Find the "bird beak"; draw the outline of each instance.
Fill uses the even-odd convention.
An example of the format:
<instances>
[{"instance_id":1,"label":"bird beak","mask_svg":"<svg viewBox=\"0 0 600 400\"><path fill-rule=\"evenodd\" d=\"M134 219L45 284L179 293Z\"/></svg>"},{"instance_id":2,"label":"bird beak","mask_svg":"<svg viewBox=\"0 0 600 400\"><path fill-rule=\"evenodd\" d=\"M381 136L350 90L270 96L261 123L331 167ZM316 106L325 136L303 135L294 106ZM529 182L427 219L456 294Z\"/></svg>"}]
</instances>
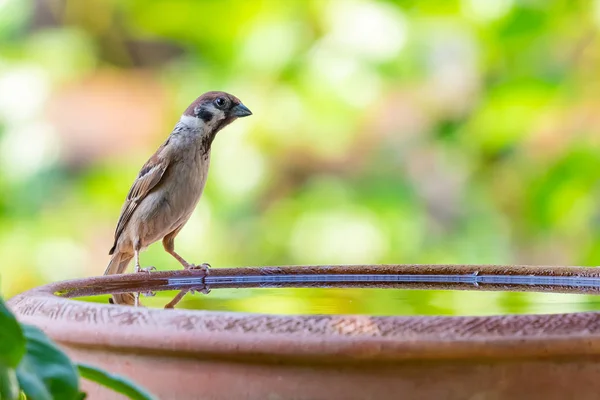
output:
<instances>
[{"instance_id":1,"label":"bird beak","mask_svg":"<svg viewBox=\"0 0 600 400\"><path fill-rule=\"evenodd\" d=\"M230 112L230 115L237 117L243 117L247 116L252 115L252 113L246 106L241 103L233 107Z\"/></svg>"}]
</instances>

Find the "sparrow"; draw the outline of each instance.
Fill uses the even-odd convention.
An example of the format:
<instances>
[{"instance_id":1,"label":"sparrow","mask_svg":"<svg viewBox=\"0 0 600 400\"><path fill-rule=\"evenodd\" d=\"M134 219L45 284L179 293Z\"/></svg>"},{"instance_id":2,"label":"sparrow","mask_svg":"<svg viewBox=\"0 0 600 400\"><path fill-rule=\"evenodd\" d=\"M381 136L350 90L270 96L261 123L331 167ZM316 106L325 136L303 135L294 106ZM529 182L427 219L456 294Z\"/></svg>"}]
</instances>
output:
<instances>
[{"instance_id":1,"label":"sparrow","mask_svg":"<svg viewBox=\"0 0 600 400\"><path fill-rule=\"evenodd\" d=\"M135 261L135 272L148 272L156 268L152 267L141 268L140 263L140 253L153 243L161 239L164 247L185 269L201 269L207 275L209 265L205 263L198 266L189 263L175 251L174 240L191 216L201 196L207 179L210 160L211 146L218 132L238 118L252 115L251 111L236 97L225 92L211 91L200 96L185 110L169 136L143 166L139 172L128 193L122 208L115 231L113 245L109 252L111 258L103 275L124 273L133 257ZM113 295L113 303L122 304L134 304L134 296L130 293Z\"/></svg>"}]
</instances>

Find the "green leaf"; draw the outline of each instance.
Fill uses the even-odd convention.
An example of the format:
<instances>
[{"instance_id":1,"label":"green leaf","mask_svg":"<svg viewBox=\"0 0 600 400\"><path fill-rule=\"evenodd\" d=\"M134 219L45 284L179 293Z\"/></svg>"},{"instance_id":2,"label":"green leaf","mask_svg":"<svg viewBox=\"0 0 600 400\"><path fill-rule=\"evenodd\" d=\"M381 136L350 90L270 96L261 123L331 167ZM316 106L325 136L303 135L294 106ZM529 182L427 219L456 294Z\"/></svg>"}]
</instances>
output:
<instances>
[{"instance_id":1,"label":"green leaf","mask_svg":"<svg viewBox=\"0 0 600 400\"><path fill-rule=\"evenodd\" d=\"M10 368L16 368L25 353L25 339L21 328L15 317L7 307L2 299L0 297L0 364Z\"/></svg>"},{"instance_id":2,"label":"green leaf","mask_svg":"<svg viewBox=\"0 0 600 400\"><path fill-rule=\"evenodd\" d=\"M0 367L0 399L5 400L18 400L20 392L15 370L11 368Z\"/></svg>"},{"instance_id":3,"label":"green leaf","mask_svg":"<svg viewBox=\"0 0 600 400\"><path fill-rule=\"evenodd\" d=\"M30 325L22 324L26 340L26 353L17 369L17 378L22 390L30 400L45 400L62 399L69 400L79 398L79 378L77 370L66 355L39 329Z\"/></svg>"},{"instance_id":4,"label":"green leaf","mask_svg":"<svg viewBox=\"0 0 600 400\"><path fill-rule=\"evenodd\" d=\"M140 387L131 381L122 377L106 372L98 368L84 364L77 364L81 377L102 385L127 396L131 399L138 400L156 400L157 398Z\"/></svg>"}]
</instances>

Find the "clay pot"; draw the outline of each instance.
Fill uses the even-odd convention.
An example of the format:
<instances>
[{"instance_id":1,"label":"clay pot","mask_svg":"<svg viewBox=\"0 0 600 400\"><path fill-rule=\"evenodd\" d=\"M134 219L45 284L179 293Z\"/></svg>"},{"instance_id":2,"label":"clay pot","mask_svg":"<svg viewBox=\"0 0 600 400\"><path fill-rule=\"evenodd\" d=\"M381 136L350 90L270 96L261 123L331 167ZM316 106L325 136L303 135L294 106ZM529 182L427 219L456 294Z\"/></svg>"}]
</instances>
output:
<instances>
[{"instance_id":1,"label":"clay pot","mask_svg":"<svg viewBox=\"0 0 600 400\"><path fill-rule=\"evenodd\" d=\"M600 388L600 314L593 312L567 314L466 317L380 317L345 315L275 315L134 307L76 301L68 298L105 290L120 291L172 287L175 278L198 278L197 273L178 271L90 278L51 284L28 291L11 299L8 304L21 320L41 327L77 361L93 364L129 377L163 399L530 399L597 398ZM457 277L444 283L443 288L485 290L533 290L527 277L547 277L535 291L596 292L600 269L592 268L565 267L447 266L401 266L316 267L212 269L207 283L211 288L235 285L230 278L336 275L341 276L370 274L411 277L411 283L394 281L362 283L366 286L440 288L436 280L419 279L426 276ZM87 383L89 399L117 399L114 394ZM495 283L493 276L513 278L517 286ZM236 286L257 284L252 279L238 280ZM555 278L570 278L559 285L555 286Z\"/></svg>"}]
</instances>

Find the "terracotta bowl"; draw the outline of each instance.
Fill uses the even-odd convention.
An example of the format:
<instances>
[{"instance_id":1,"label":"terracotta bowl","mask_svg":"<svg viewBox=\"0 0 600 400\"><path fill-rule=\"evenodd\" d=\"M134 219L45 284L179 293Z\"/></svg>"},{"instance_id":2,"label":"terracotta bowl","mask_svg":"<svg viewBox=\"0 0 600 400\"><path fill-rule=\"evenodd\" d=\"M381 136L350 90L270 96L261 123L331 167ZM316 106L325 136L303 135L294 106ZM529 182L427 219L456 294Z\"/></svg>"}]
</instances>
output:
<instances>
[{"instance_id":1,"label":"terracotta bowl","mask_svg":"<svg viewBox=\"0 0 600 400\"><path fill-rule=\"evenodd\" d=\"M177 271L90 278L56 283L34 289L11 298L8 304L21 320L42 328L77 361L93 364L127 376L143 385L162 399L533 399L598 398L600 391L600 314L593 312L566 314L469 317L377 317L358 315L274 315L135 307L77 301L67 298L104 291L118 292L169 287L173 282L200 281L196 272ZM390 278L405 277L410 282L393 281L363 283L363 287L447 288L451 289L540 291L594 293L600 283L600 269L578 267L409 265L384 265L380 266L337 266L213 269L205 282L210 287L243 286L231 283L230 277L267 277L280 286L292 285L274 277L338 275L341 286L363 275L386 275ZM89 399L117 399L114 394L87 383ZM431 277L456 277L441 284ZM542 278L534 288L529 281L532 277ZM245 279L246 286L259 285L254 279Z\"/></svg>"}]
</instances>

